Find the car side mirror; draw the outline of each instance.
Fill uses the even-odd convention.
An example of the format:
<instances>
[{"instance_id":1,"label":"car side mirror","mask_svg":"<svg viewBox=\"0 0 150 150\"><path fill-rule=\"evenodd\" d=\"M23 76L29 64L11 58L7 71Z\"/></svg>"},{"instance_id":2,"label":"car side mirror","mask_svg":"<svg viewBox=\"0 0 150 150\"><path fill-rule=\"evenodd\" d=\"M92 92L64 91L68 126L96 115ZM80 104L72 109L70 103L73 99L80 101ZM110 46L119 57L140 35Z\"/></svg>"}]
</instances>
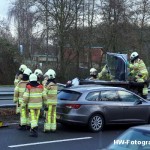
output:
<instances>
[{"instance_id":1,"label":"car side mirror","mask_svg":"<svg viewBox=\"0 0 150 150\"><path fill-rule=\"evenodd\" d=\"M137 105L142 104L142 100L139 99L135 101L134 105Z\"/></svg>"}]
</instances>

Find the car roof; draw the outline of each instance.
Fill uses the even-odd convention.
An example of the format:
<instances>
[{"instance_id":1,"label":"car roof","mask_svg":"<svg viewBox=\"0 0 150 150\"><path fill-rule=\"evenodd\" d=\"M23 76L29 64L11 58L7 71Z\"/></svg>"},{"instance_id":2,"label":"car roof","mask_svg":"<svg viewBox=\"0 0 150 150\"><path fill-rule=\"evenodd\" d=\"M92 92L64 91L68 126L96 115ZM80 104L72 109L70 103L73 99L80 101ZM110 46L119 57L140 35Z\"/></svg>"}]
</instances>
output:
<instances>
[{"instance_id":1,"label":"car roof","mask_svg":"<svg viewBox=\"0 0 150 150\"><path fill-rule=\"evenodd\" d=\"M125 90L124 88L118 87L114 87L110 86L98 85L90 84L88 85L81 85L75 86L68 88L64 89L67 90L65 89L79 92L91 91L98 90L119 90L117 89L122 90L120 89Z\"/></svg>"}]
</instances>

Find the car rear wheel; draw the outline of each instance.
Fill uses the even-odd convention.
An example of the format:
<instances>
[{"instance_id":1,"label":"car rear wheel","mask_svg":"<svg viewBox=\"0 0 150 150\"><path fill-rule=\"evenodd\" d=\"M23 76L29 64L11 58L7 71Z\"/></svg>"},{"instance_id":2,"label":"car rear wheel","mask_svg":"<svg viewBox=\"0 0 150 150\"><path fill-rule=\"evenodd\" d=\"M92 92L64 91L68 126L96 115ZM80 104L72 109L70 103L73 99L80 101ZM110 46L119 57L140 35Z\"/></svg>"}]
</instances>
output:
<instances>
[{"instance_id":1,"label":"car rear wheel","mask_svg":"<svg viewBox=\"0 0 150 150\"><path fill-rule=\"evenodd\" d=\"M104 126L104 120L103 116L99 114L97 114L93 115L89 120L89 124L88 122L89 129L93 132L98 132L102 130Z\"/></svg>"}]
</instances>

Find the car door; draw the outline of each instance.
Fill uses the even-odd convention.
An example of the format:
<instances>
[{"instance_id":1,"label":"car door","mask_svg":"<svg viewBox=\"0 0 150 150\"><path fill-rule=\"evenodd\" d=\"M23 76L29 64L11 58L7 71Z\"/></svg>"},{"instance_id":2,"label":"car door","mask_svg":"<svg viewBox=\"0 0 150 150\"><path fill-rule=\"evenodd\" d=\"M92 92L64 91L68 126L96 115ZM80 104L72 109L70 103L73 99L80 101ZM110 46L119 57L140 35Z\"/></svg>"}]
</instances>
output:
<instances>
[{"instance_id":1,"label":"car door","mask_svg":"<svg viewBox=\"0 0 150 150\"><path fill-rule=\"evenodd\" d=\"M122 103L119 98L118 94L116 90L105 90L101 91L101 102L103 106L103 111L106 123L118 123L122 122L123 114L122 116L123 111L123 107Z\"/></svg>"},{"instance_id":2,"label":"car door","mask_svg":"<svg viewBox=\"0 0 150 150\"><path fill-rule=\"evenodd\" d=\"M106 57L106 61L110 72L114 79L117 80L122 81L126 81L127 79L127 64L126 66L127 58L127 54L110 53L107 53Z\"/></svg>"},{"instance_id":3,"label":"car door","mask_svg":"<svg viewBox=\"0 0 150 150\"><path fill-rule=\"evenodd\" d=\"M122 90L118 91L118 93L123 105L123 121L127 123L133 122L134 123L146 122L148 120L149 116L149 108L150 106L146 104L148 103L147 102L143 100L138 96L134 94L129 92L130 91L125 91Z\"/></svg>"}]
</instances>

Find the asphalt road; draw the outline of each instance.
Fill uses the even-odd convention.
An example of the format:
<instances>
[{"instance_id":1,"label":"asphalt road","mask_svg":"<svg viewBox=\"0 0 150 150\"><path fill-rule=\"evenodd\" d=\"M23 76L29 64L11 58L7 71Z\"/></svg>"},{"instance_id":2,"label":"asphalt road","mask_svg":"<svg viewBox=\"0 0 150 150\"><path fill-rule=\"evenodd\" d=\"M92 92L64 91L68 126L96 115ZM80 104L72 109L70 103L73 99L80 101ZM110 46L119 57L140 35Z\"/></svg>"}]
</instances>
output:
<instances>
[{"instance_id":1,"label":"asphalt road","mask_svg":"<svg viewBox=\"0 0 150 150\"><path fill-rule=\"evenodd\" d=\"M40 124L39 133L39 137L35 138L36 137L29 137L29 131L23 131L17 130L17 125L10 125L9 127L1 128L0 129L0 150L36 150L87 150L99 150L106 147L108 145L118 136L125 130L130 126L112 126L114 127L109 126L107 127L102 131L98 133L91 133L87 128L83 127L65 127L59 124L58 125L57 132L55 133L43 133L42 131L43 127L42 125L44 124Z\"/></svg>"}]
</instances>

